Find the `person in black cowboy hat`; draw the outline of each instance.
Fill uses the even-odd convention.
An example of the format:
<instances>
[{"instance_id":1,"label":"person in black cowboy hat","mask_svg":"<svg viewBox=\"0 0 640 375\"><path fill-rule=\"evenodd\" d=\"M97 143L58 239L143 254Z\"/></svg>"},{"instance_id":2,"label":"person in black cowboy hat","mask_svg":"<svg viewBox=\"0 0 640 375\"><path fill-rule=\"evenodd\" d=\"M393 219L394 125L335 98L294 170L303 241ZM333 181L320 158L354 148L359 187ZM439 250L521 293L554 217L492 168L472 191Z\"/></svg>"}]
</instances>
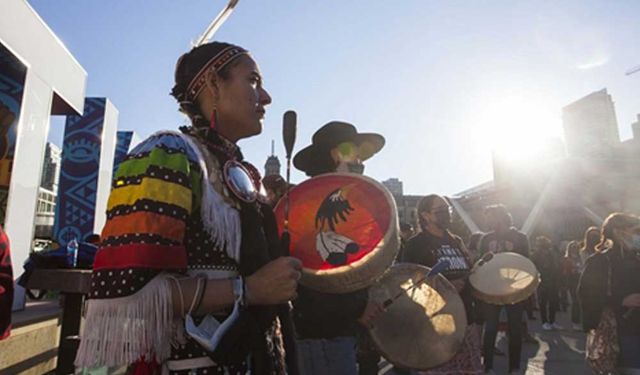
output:
<instances>
[{"instance_id":1,"label":"person in black cowboy hat","mask_svg":"<svg viewBox=\"0 0 640 375\"><path fill-rule=\"evenodd\" d=\"M294 302L293 314L297 335L301 360L302 373L309 375L329 374L336 375L353 375L357 374L356 357L356 336L358 325L368 327L382 310L380 306L368 301L368 289L342 294L333 294L323 293L299 286L298 297ZM358 133L354 125L344 122L332 121L320 128L312 137L312 144L298 152L293 159L294 166L311 177L326 173L337 172L363 173L364 169L363 162L375 154L384 146L385 140L381 135L372 133Z\"/></svg>"},{"instance_id":2,"label":"person in black cowboy hat","mask_svg":"<svg viewBox=\"0 0 640 375\"><path fill-rule=\"evenodd\" d=\"M311 177L330 172L349 172L362 174L364 170L363 162L378 152L385 145L385 140L382 135L374 133L358 133L355 127L349 123L338 121L333 121L326 124L312 135L312 144L298 152L293 159L294 166Z\"/></svg>"}]
</instances>

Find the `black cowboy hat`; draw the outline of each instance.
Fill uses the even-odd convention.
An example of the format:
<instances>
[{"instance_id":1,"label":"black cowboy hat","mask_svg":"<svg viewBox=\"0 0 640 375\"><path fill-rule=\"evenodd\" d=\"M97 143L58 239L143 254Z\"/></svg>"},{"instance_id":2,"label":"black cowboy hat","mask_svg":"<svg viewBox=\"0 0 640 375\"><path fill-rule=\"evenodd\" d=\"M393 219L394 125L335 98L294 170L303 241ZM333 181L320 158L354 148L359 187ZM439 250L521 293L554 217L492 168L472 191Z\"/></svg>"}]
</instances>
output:
<instances>
[{"instance_id":1,"label":"black cowboy hat","mask_svg":"<svg viewBox=\"0 0 640 375\"><path fill-rule=\"evenodd\" d=\"M331 171L327 164L332 149L345 142L351 142L360 148L360 157L363 162L381 150L385 143L385 139L382 135L375 133L358 133L356 127L349 123L338 121L333 121L326 124L316 131L312 137L312 144L298 152L294 157L293 162L295 167L311 176Z\"/></svg>"}]
</instances>

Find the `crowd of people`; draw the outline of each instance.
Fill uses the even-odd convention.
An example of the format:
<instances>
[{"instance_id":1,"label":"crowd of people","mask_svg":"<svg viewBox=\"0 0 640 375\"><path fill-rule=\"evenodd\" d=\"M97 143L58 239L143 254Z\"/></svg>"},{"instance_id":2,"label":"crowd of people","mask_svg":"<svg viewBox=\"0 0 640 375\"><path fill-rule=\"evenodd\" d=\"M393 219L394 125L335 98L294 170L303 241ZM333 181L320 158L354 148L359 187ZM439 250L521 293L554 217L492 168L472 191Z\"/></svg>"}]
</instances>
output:
<instances>
[{"instance_id":1,"label":"crowd of people","mask_svg":"<svg viewBox=\"0 0 640 375\"><path fill-rule=\"evenodd\" d=\"M286 190L286 180L273 177L264 181L269 200L263 200L258 192L262 182L256 168L244 160L236 141L260 133L263 114L271 99L263 87L259 67L248 52L239 46L215 42L197 47L181 57L177 65L173 95L192 122L180 132L160 131L135 148L118 169L108 207L108 220L102 234L102 247L96 258L85 327L75 364L82 367L129 365L136 373L205 374L377 374L379 355L367 337L367 330L385 310L368 298L367 288L349 293L324 293L299 285L301 262L287 255L279 240L272 205ZM589 228L582 242L570 241L562 254L546 236L537 237L531 250L528 237L513 226L511 215L502 204L486 209L487 233L472 235L467 243L450 231L452 210L446 198L429 194L418 203L417 235L408 223L401 226L402 246L398 260L432 267L443 257L455 260L443 274L461 296L469 323L462 348L449 362L422 374L466 374L493 373L496 335L503 310L507 321L509 373L520 373L522 344L528 334L525 310L531 318L533 299L505 306L483 303L473 297L468 279L474 263L489 253L514 252L533 260L542 277L536 295L544 330L561 329L554 318L566 295L570 296L574 329L582 323L586 330L598 328L604 308L611 308L619 328L619 368L640 370L640 312L640 264L637 253L640 248L640 218L620 213L609 217L601 229ZM358 132L351 123L331 122L313 134L312 144L295 155L294 165L311 177L330 172L364 173L363 162L384 147L383 136ZM412 373L412 369L396 367L395 373Z\"/></svg>"},{"instance_id":2,"label":"crowd of people","mask_svg":"<svg viewBox=\"0 0 640 375\"><path fill-rule=\"evenodd\" d=\"M247 50L231 44L214 42L197 46L178 60L172 94L191 123L177 131L159 131L137 146L122 163L115 175L108 206L107 220L95 260L82 337L76 360L77 367L127 366L133 374L185 374L362 375L377 374L380 356L367 333L385 309L370 299L367 288L347 293L325 293L299 285L303 266L281 242L272 205L288 190L287 182L277 176L262 180L257 169L244 159L236 141L260 134L266 107L271 103L257 63ZM417 205L418 222L399 224L401 245L396 262L434 267L445 257L449 265L442 273L462 299L468 324L460 350L447 362L426 372L397 366L392 371L398 374L470 374L493 373L500 319L506 319L509 374L522 373L521 353L536 302L544 330L560 330L555 313L570 306L573 328L588 331L587 358L594 369L636 375L640 369L640 217L616 212L606 219L601 228L588 228L583 239L571 241L562 247L541 234L530 243L526 234L516 229L505 205L488 206L485 211L487 233L474 233L466 241L451 231L453 210L447 198L434 194L423 197ZM333 120L313 135L312 143L297 154L293 165L311 177L333 172L364 173L364 161L380 151L386 140L379 134L358 132L352 124ZM478 261L503 252L516 253L533 261L541 277L536 294L520 303L498 305L480 301L473 293L468 279ZM9 249L0 249L0 265L6 264ZM0 289L0 298L6 298L7 287ZM269 191L266 197L259 193L263 185ZM0 335L8 328L0 325Z\"/></svg>"}]
</instances>

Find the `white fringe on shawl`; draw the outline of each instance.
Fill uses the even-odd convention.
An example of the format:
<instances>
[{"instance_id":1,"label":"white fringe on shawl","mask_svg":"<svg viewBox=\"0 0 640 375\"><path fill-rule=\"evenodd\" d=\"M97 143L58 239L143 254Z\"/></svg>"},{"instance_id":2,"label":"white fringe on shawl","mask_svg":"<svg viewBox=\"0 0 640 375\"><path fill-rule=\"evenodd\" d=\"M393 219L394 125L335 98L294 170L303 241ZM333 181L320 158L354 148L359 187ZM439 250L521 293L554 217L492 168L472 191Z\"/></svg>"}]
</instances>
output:
<instances>
[{"instance_id":1,"label":"white fringe on shawl","mask_svg":"<svg viewBox=\"0 0 640 375\"><path fill-rule=\"evenodd\" d=\"M75 362L77 367L122 366L133 363L143 357L149 360L153 358L160 364L169 357L171 344L182 341L184 330L180 320L174 322L169 276L161 274L157 276L135 294L126 297L88 300L84 328ZM215 245L224 248L229 257L239 262L240 255L241 227L239 212L225 201L221 195L214 189L214 184L221 183L214 169L214 158L205 148L201 149L191 137L175 131L160 131L151 136L173 135L182 138L196 156L203 174L201 213L203 225Z\"/></svg>"},{"instance_id":2,"label":"white fringe on shawl","mask_svg":"<svg viewBox=\"0 0 640 375\"><path fill-rule=\"evenodd\" d=\"M241 232L240 216L238 211L226 202L218 191L215 190L214 185L224 186L223 181L218 181L218 175L214 169L219 167L215 164L215 159L205 147L200 145L191 137L180 132L165 130L156 133L151 136L154 137L165 135L171 135L176 136L184 140L191 150L196 156L203 175L202 182L201 218L203 222L203 226L215 246L220 248L224 248L229 257L239 262L240 258Z\"/></svg>"},{"instance_id":3,"label":"white fringe on shawl","mask_svg":"<svg viewBox=\"0 0 640 375\"><path fill-rule=\"evenodd\" d=\"M177 327L181 325L179 321L174 321L170 281L168 275L160 274L145 285L141 290L130 296L106 299L89 299L86 305L86 318L75 363L76 367L117 366L123 366L131 364L143 357L147 360L155 359L160 364L169 357L171 344L178 340Z\"/></svg>"},{"instance_id":4,"label":"white fringe on shawl","mask_svg":"<svg viewBox=\"0 0 640 375\"><path fill-rule=\"evenodd\" d=\"M215 245L220 247L224 247L229 257L239 262L240 258L241 230L240 217L239 212L225 201L219 192L214 189L215 184L223 185L222 181L217 181L218 177L213 165L212 166L214 157L203 147L201 148L190 136L180 133L175 132L189 145L197 157L203 174L202 185L202 193L201 216L204 228L207 232Z\"/></svg>"}]
</instances>

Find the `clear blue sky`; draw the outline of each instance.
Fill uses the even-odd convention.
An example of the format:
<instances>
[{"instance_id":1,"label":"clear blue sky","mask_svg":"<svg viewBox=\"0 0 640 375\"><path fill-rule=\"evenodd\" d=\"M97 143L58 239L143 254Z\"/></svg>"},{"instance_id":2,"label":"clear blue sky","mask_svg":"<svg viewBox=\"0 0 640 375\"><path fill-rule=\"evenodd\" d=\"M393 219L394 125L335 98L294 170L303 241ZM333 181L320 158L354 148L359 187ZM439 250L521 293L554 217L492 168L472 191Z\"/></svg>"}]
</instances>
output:
<instances>
[{"instance_id":1,"label":"clear blue sky","mask_svg":"<svg viewBox=\"0 0 640 375\"><path fill-rule=\"evenodd\" d=\"M388 145L367 164L366 173L378 179L397 177L404 181L405 192L417 194L436 193L452 194L491 179L491 142L496 130L511 128L510 136L558 135L561 128L561 107L605 86L615 101L622 139L631 137L630 125L640 111L640 73L626 77L623 72L640 63L640 1L541 1L315 0L241 0L233 15L218 33L216 39L236 43L250 50L261 67L274 103L268 108L263 135L241 142L245 156L261 168L270 150L271 139L276 139L276 152L282 161L281 126L283 112L291 108L298 112L299 134L296 146L298 150L308 144L312 133L324 123L334 119L351 121L361 130L383 133ZM184 121L168 91L172 88L174 64L227 1L218 0L150 1L33 0L29 1L89 73L87 96L107 96L120 111L119 129L133 130L144 137L161 128L176 128ZM60 120L53 122L51 139L60 144ZM304 177L298 172L293 178L300 180Z\"/></svg>"}]
</instances>

